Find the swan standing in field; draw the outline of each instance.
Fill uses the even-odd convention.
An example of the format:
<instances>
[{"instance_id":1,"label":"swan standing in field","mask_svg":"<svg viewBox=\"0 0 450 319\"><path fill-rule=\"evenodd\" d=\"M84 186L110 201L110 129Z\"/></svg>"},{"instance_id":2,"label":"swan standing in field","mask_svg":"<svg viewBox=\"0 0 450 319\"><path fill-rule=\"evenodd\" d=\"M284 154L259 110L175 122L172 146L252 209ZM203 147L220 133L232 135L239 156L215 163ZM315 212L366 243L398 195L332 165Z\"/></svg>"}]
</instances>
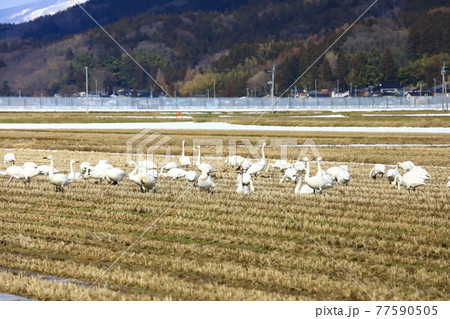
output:
<instances>
[{"instance_id":1,"label":"swan standing in field","mask_svg":"<svg viewBox=\"0 0 450 319\"><path fill-rule=\"evenodd\" d=\"M450 177L449 175L449 180L446 186L446 187L450 188Z\"/></svg>"},{"instance_id":2,"label":"swan standing in field","mask_svg":"<svg viewBox=\"0 0 450 319\"><path fill-rule=\"evenodd\" d=\"M375 164L371 171L370 171L369 175L374 181L377 177L377 175L381 175L382 178L386 172L386 166L383 164Z\"/></svg>"},{"instance_id":3,"label":"swan standing in field","mask_svg":"<svg viewBox=\"0 0 450 319\"><path fill-rule=\"evenodd\" d=\"M412 188L414 192L417 187L426 185L425 180L420 176L416 175L413 173L408 172L403 175L404 176L398 175L396 176L394 181L398 186L398 191L400 191L400 186L405 186L407 189L409 193Z\"/></svg>"},{"instance_id":4,"label":"swan standing in field","mask_svg":"<svg viewBox=\"0 0 450 319\"><path fill-rule=\"evenodd\" d=\"M294 193L299 194L313 194L315 190L306 184L303 184L302 186L302 174L300 173L298 177L297 176L298 180L296 186L294 190Z\"/></svg>"},{"instance_id":5,"label":"swan standing in field","mask_svg":"<svg viewBox=\"0 0 450 319\"><path fill-rule=\"evenodd\" d=\"M185 155L185 140L183 140L182 143L182 155L181 155L179 160L182 167L189 167L191 164L190 157Z\"/></svg>"},{"instance_id":6,"label":"swan standing in field","mask_svg":"<svg viewBox=\"0 0 450 319\"><path fill-rule=\"evenodd\" d=\"M138 165L135 161L130 161L126 166L132 166L134 167L132 172L130 172L128 176L130 180L139 186L142 193L143 192L144 193L150 191L148 190L153 190L154 193L156 193L156 186L158 178L150 174L146 172L148 171L144 169L140 169Z\"/></svg>"},{"instance_id":7,"label":"swan standing in field","mask_svg":"<svg viewBox=\"0 0 450 319\"><path fill-rule=\"evenodd\" d=\"M4 164L8 164L10 163L15 164L16 159L14 153L8 153L4 155Z\"/></svg>"},{"instance_id":8,"label":"swan standing in field","mask_svg":"<svg viewBox=\"0 0 450 319\"><path fill-rule=\"evenodd\" d=\"M105 175L107 182L113 185L118 185L125 177L127 175L126 172L119 168L113 167L114 168L107 169Z\"/></svg>"},{"instance_id":9,"label":"swan standing in field","mask_svg":"<svg viewBox=\"0 0 450 319\"><path fill-rule=\"evenodd\" d=\"M164 173L165 172L160 173L160 176L167 177L169 177L173 179L177 179L180 178L185 177L186 173L187 172L183 169L181 168L171 168L173 169L169 169L168 172Z\"/></svg>"},{"instance_id":10,"label":"swan standing in field","mask_svg":"<svg viewBox=\"0 0 450 319\"><path fill-rule=\"evenodd\" d=\"M6 183L10 183L11 182L13 178L20 179L18 180L23 179L25 183L25 184L29 184L31 179L32 178L38 175L39 175L39 171L35 168L30 167L28 168L24 168L17 166L9 166L5 171L1 172L0 171L0 175L6 176L10 177L8 181L6 181Z\"/></svg>"},{"instance_id":11,"label":"swan standing in field","mask_svg":"<svg viewBox=\"0 0 450 319\"><path fill-rule=\"evenodd\" d=\"M10 183L13 178L20 179L22 178L23 174L23 168L19 166L14 165L7 168L5 171L1 172L0 171L0 175L6 176L10 177L8 181L6 181L6 183Z\"/></svg>"},{"instance_id":12,"label":"swan standing in field","mask_svg":"<svg viewBox=\"0 0 450 319\"><path fill-rule=\"evenodd\" d=\"M74 162L75 164L76 162L73 158L70 162L70 172L68 176L71 180L80 180L84 177L83 176L80 172L75 172L73 166Z\"/></svg>"},{"instance_id":13,"label":"swan standing in field","mask_svg":"<svg viewBox=\"0 0 450 319\"><path fill-rule=\"evenodd\" d=\"M270 170L271 166L272 167L279 169L282 172L289 168L291 168L294 166L285 160L277 160L273 163L271 163L267 165L266 173L267 172Z\"/></svg>"},{"instance_id":14,"label":"swan standing in field","mask_svg":"<svg viewBox=\"0 0 450 319\"><path fill-rule=\"evenodd\" d=\"M290 180L294 182L294 184L298 176L299 172L296 168L292 167L287 169L284 172L282 179L281 178L280 183L281 185L284 181L285 180Z\"/></svg>"},{"instance_id":15,"label":"swan standing in field","mask_svg":"<svg viewBox=\"0 0 450 319\"><path fill-rule=\"evenodd\" d=\"M327 182L326 186L325 184L324 186L327 188L328 188L332 187L335 183L335 179L325 171L321 169L321 162L323 159L320 155L317 159L317 166L318 170L316 176L320 176L324 178Z\"/></svg>"},{"instance_id":16,"label":"swan standing in field","mask_svg":"<svg viewBox=\"0 0 450 319\"><path fill-rule=\"evenodd\" d=\"M262 144L261 153L262 151L262 156L261 160L256 163L255 163L252 165L250 167L247 171L248 174L258 176L264 168L266 164L265 154L264 152L264 148L267 144L265 142Z\"/></svg>"},{"instance_id":17,"label":"swan standing in field","mask_svg":"<svg viewBox=\"0 0 450 319\"><path fill-rule=\"evenodd\" d=\"M407 172L412 168L415 166L413 162L411 161L403 161L405 162L400 162L396 165L400 168L405 172Z\"/></svg>"},{"instance_id":18,"label":"swan standing in field","mask_svg":"<svg viewBox=\"0 0 450 319\"><path fill-rule=\"evenodd\" d=\"M207 170L203 170L202 173L197 180L197 186L198 186L200 190L206 190L211 193L213 192L213 190L216 186L212 178L209 174Z\"/></svg>"},{"instance_id":19,"label":"swan standing in field","mask_svg":"<svg viewBox=\"0 0 450 319\"><path fill-rule=\"evenodd\" d=\"M227 156L225 160L225 164L231 165L232 167L241 165L241 164L245 159L241 156L237 155L233 155L231 156Z\"/></svg>"},{"instance_id":20,"label":"swan standing in field","mask_svg":"<svg viewBox=\"0 0 450 319\"><path fill-rule=\"evenodd\" d=\"M51 168L49 174L49 179L52 184L56 186L56 192L60 191L62 192L64 191L64 187L69 185L72 181L68 176L59 173L55 174L53 170L54 168L53 158L50 154L49 156L43 158L45 159L49 159Z\"/></svg>"},{"instance_id":21,"label":"swan standing in field","mask_svg":"<svg viewBox=\"0 0 450 319\"><path fill-rule=\"evenodd\" d=\"M241 171L239 171L237 177L237 186L236 191L238 194L242 194L246 195L250 192L250 188L246 185L243 184L243 172Z\"/></svg>"},{"instance_id":22,"label":"swan standing in field","mask_svg":"<svg viewBox=\"0 0 450 319\"><path fill-rule=\"evenodd\" d=\"M216 170L212 165L205 163L201 163L201 149L200 145L197 146L198 150L198 156L197 160L196 165L195 165L198 170L202 172L205 171L208 173L215 172Z\"/></svg>"},{"instance_id":23,"label":"swan standing in field","mask_svg":"<svg viewBox=\"0 0 450 319\"><path fill-rule=\"evenodd\" d=\"M398 164L397 167L393 169L389 169L386 174L386 177L390 184L395 184L395 177L401 175L398 169Z\"/></svg>"},{"instance_id":24,"label":"swan standing in field","mask_svg":"<svg viewBox=\"0 0 450 319\"><path fill-rule=\"evenodd\" d=\"M306 173L305 178L304 180L306 184L314 190L314 194L318 190L320 194L325 189L331 188L335 182L332 179L331 181L327 178L324 177L320 175L317 175L310 177L310 161L308 157L306 157L303 159L306 163ZM320 166L319 169L320 171Z\"/></svg>"}]
</instances>

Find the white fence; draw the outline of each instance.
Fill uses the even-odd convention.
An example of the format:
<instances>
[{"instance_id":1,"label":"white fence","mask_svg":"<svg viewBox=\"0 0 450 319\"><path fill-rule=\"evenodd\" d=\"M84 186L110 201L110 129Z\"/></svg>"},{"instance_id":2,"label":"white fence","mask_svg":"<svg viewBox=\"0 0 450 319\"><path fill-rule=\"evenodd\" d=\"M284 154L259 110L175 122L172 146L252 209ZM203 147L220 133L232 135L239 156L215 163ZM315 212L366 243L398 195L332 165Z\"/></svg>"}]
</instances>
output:
<instances>
[{"instance_id":1,"label":"white fence","mask_svg":"<svg viewBox=\"0 0 450 319\"><path fill-rule=\"evenodd\" d=\"M431 97L377 97L371 98L363 97L331 98L275 98L273 107L271 98L172 98L125 98L121 97L111 98L104 98L92 97L88 98L58 97L0 97L0 111L42 111L46 112L59 111L179 111L249 111L274 110L282 111L311 110L394 110L402 109L409 110L442 110L443 105L441 96Z\"/></svg>"}]
</instances>

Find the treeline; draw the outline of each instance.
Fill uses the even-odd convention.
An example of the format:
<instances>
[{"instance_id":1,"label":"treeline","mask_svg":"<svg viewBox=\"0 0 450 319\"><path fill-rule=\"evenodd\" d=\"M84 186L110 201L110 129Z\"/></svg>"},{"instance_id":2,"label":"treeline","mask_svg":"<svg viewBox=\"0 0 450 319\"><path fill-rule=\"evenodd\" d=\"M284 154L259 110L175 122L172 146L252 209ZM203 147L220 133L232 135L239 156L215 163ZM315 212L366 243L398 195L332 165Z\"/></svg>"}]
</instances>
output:
<instances>
[{"instance_id":1,"label":"treeline","mask_svg":"<svg viewBox=\"0 0 450 319\"><path fill-rule=\"evenodd\" d=\"M23 39L10 39L0 42L0 71L9 89L16 93L20 89L25 95L72 94L84 90L86 66L90 70L91 88L97 87L110 94L118 88L152 90L157 93L177 91L179 95L202 95L214 89L219 96L265 95L269 92L270 68L276 64L275 94L280 94L291 88L311 90L315 87L331 89L338 85L341 90L356 84L359 88L386 80L397 80L408 86L415 86L418 82L431 86L439 75L443 61L448 61L448 30L450 26L448 15L449 6L440 7L442 1L433 2L394 0L383 0L321 59L309 68L326 49L364 9L359 1L345 0L340 2L324 0L312 1L271 1L267 0L229 1L188 1L179 5L166 5L167 1L111 1L92 0L86 4L114 38L132 57L127 56L102 30L94 28L79 34L67 36L81 23L85 29L92 26L83 13L67 16L74 8L53 17L45 17L19 27L1 26L2 35L23 33ZM106 25L107 19L119 19L114 23ZM60 27L65 17L65 27ZM133 15L137 11L142 14Z\"/></svg>"}]
</instances>

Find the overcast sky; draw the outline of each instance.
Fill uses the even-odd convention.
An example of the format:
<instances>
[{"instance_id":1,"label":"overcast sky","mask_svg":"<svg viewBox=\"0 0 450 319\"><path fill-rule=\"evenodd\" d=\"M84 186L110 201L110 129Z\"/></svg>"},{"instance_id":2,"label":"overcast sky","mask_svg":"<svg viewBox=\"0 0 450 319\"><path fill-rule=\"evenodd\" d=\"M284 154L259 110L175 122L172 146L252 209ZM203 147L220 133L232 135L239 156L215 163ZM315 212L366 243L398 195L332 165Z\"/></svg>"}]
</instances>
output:
<instances>
[{"instance_id":1,"label":"overcast sky","mask_svg":"<svg viewBox=\"0 0 450 319\"><path fill-rule=\"evenodd\" d=\"M33 2L35 0L0 0L0 9L2 9L12 7L20 6L20 5Z\"/></svg>"}]
</instances>

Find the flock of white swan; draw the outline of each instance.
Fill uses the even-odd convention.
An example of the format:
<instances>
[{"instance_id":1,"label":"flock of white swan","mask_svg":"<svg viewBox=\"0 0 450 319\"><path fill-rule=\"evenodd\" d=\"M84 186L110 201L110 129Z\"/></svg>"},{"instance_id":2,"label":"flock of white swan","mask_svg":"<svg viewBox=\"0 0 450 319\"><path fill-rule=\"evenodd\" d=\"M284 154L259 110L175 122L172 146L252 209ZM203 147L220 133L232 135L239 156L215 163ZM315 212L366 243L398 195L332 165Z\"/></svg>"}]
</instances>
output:
<instances>
[{"instance_id":1,"label":"flock of white swan","mask_svg":"<svg viewBox=\"0 0 450 319\"><path fill-rule=\"evenodd\" d=\"M49 165L38 165L33 162L27 162L20 166L14 165L9 167L4 171L0 171L0 175L9 177L8 184L13 179L23 180L28 185L32 178L39 175L46 175L56 191L63 192L65 187L74 182L87 179L94 179L99 182L106 181L113 185L118 185L126 176L137 185L142 192L155 191L160 177L169 177L173 179L183 178L193 186L212 193L216 185L213 179L216 169L211 165L201 161L201 147L197 145L198 153L197 160L194 165L197 170L185 170L192 165L190 157L185 155L185 141L182 140L182 153L178 162L168 162L158 169L157 165L153 161L145 160L139 162L131 161L125 165L133 170L128 174L120 168L112 166L107 160L99 160L95 167L88 162L80 162L80 172L74 171L74 163L79 163L72 159L70 163L70 173L66 175L59 172L54 166L54 161L51 155L43 158L50 161ZM250 159L237 155L227 157L224 163L233 167L237 167L236 190L237 194L247 194L255 190L252 179L260 175L265 167L267 172L272 168L278 169L283 175L279 182L291 181L295 183L294 193L301 194L315 194L338 185L347 185L351 178L350 170L347 165L333 166L323 171L321 163L323 158L317 157L317 172L314 176L310 170L310 159L306 156L300 161L293 163L283 160L277 160L267 165L264 150L266 143L262 143L261 152L262 158L255 163ZM430 174L422 167L414 165L412 161L406 161L397 164L395 168L386 171L386 164L375 164L368 175L375 180L379 177L385 177L392 184L397 186L399 191L402 185L409 191L425 185L427 180L431 179ZM15 164L16 160L14 153L6 153L4 157L4 164ZM446 187L450 188L450 176Z\"/></svg>"}]
</instances>

